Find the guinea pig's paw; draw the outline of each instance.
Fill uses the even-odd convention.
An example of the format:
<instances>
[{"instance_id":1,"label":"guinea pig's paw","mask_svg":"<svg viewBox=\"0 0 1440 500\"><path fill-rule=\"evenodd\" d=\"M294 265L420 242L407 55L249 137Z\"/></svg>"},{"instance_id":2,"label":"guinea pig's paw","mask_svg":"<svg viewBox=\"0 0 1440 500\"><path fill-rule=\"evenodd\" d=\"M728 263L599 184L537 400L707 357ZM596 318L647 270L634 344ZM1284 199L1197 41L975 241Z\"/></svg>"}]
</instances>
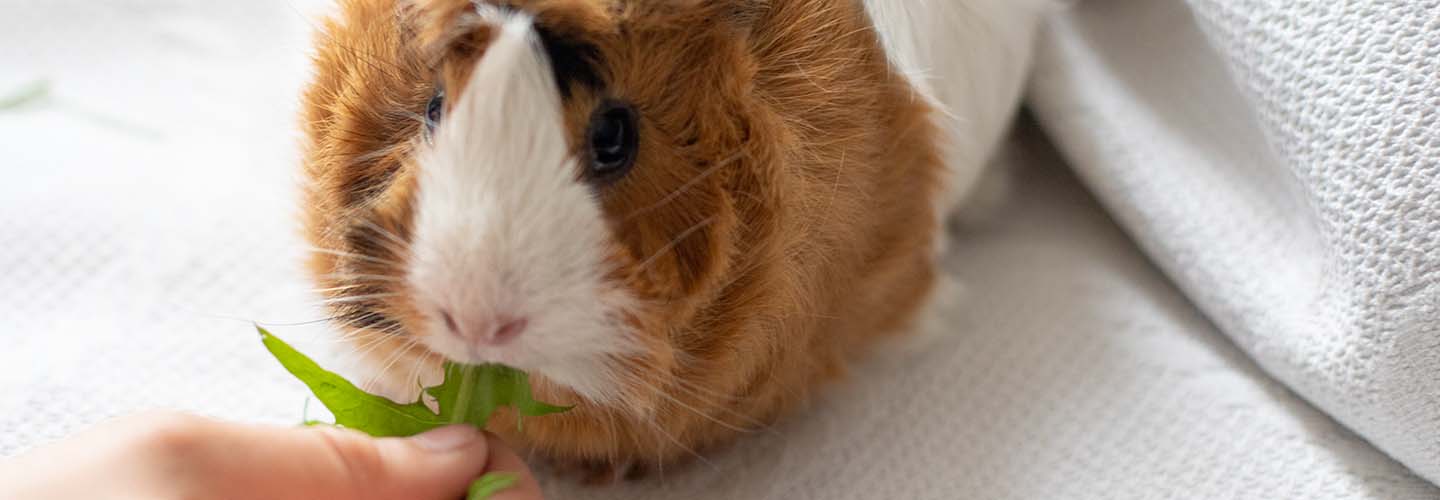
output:
<instances>
[{"instance_id":1,"label":"guinea pig's paw","mask_svg":"<svg viewBox=\"0 0 1440 500\"><path fill-rule=\"evenodd\" d=\"M551 460L551 467L556 476L575 481L588 486L604 486L623 481L642 479L646 475L645 468L632 461L622 461L618 462L579 460Z\"/></svg>"}]
</instances>

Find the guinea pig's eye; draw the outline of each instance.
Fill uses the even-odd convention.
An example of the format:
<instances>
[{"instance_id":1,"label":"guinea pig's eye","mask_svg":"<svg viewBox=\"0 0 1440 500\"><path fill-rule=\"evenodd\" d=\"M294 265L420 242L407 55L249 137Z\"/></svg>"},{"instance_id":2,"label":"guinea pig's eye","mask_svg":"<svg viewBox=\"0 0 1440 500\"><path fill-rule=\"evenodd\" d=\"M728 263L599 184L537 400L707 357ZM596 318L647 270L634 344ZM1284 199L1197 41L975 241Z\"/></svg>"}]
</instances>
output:
<instances>
[{"instance_id":1,"label":"guinea pig's eye","mask_svg":"<svg viewBox=\"0 0 1440 500\"><path fill-rule=\"evenodd\" d=\"M587 176L593 183L604 184L617 180L625 175L633 165L638 147L638 137L637 114L631 105L617 101L605 101L593 113L586 135L589 152L589 165Z\"/></svg>"},{"instance_id":2,"label":"guinea pig's eye","mask_svg":"<svg viewBox=\"0 0 1440 500\"><path fill-rule=\"evenodd\" d=\"M444 109L444 91L438 89L427 105L425 116L425 129L427 141L431 138L435 129L443 117Z\"/></svg>"}]
</instances>

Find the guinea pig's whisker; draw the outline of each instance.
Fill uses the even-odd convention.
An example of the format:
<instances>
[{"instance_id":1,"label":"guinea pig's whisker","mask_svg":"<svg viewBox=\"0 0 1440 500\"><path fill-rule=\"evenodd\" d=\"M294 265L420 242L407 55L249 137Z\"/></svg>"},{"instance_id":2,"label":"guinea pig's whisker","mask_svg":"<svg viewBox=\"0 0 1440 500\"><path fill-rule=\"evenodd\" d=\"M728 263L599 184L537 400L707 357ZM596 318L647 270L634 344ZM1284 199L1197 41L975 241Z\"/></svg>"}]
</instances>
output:
<instances>
[{"instance_id":1,"label":"guinea pig's whisker","mask_svg":"<svg viewBox=\"0 0 1440 500\"><path fill-rule=\"evenodd\" d=\"M377 335L372 339L362 342L362 345L356 347L351 353L358 358L363 358L369 355L373 351L383 345L388 341L391 341L399 337L384 334Z\"/></svg>"},{"instance_id":2,"label":"guinea pig's whisker","mask_svg":"<svg viewBox=\"0 0 1440 500\"><path fill-rule=\"evenodd\" d=\"M696 394L709 396L717 401L722 401L733 398L733 395L727 394L711 389L701 387L690 382L682 378L678 378L673 379L673 383L679 387L691 389Z\"/></svg>"},{"instance_id":3,"label":"guinea pig's whisker","mask_svg":"<svg viewBox=\"0 0 1440 500\"><path fill-rule=\"evenodd\" d=\"M352 351L357 351L361 348L370 346L373 343L382 341L391 335L377 331L367 331L363 333L351 335L339 338L337 343L345 343L349 344L353 347Z\"/></svg>"},{"instance_id":4,"label":"guinea pig's whisker","mask_svg":"<svg viewBox=\"0 0 1440 500\"><path fill-rule=\"evenodd\" d=\"M656 202L641 208L625 216L624 220L627 221L648 213L672 202L677 199L685 192L724 167L749 154L747 151L742 151L716 163L698 174Z\"/></svg>"},{"instance_id":5,"label":"guinea pig's whisker","mask_svg":"<svg viewBox=\"0 0 1440 500\"><path fill-rule=\"evenodd\" d=\"M352 344L352 348L347 351L341 353L342 356L347 356L359 359L363 359L369 354L370 350L381 344L383 340L383 336L378 336L375 338L367 340L357 345Z\"/></svg>"},{"instance_id":6,"label":"guinea pig's whisker","mask_svg":"<svg viewBox=\"0 0 1440 500\"><path fill-rule=\"evenodd\" d=\"M645 270L656 260L662 255L670 251L682 241L715 221L715 217L711 216L688 228L641 262L637 267L638 269Z\"/></svg>"},{"instance_id":7,"label":"guinea pig's whisker","mask_svg":"<svg viewBox=\"0 0 1440 500\"><path fill-rule=\"evenodd\" d=\"M404 338L403 349L399 349L392 357L395 358L387 364L377 375L388 373L390 368L400 360L411 354L414 350L419 349L418 353L422 354L427 351L421 344L409 338Z\"/></svg>"},{"instance_id":8,"label":"guinea pig's whisker","mask_svg":"<svg viewBox=\"0 0 1440 500\"><path fill-rule=\"evenodd\" d=\"M378 332L387 333L393 329L399 328L401 325L397 323L390 324L384 328L376 328L373 324L365 327L356 327L355 325L364 322L374 321L378 322L384 319L382 314L376 311L365 311L364 314L357 314L352 318L336 326L342 336L356 335L361 333L372 332Z\"/></svg>"},{"instance_id":9,"label":"guinea pig's whisker","mask_svg":"<svg viewBox=\"0 0 1440 500\"><path fill-rule=\"evenodd\" d=\"M382 362L382 367L368 378L362 387L374 387L374 384L383 377L388 374L389 370L401 359L419 345L411 339L406 339L401 348L397 348L395 352L386 357Z\"/></svg>"},{"instance_id":10,"label":"guinea pig's whisker","mask_svg":"<svg viewBox=\"0 0 1440 500\"><path fill-rule=\"evenodd\" d=\"M773 426L751 416L730 408L726 405L717 403L734 397L714 393L710 396L700 393L698 386L688 385L688 381L676 378L674 388L698 400L702 400L720 412L734 416L739 419L754 427L745 431L746 432L761 430L771 434L779 434L773 430Z\"/></svg>"},{"instance_id":11,"label":"guinea pig's whisker","mask_svg":"<svg viewBox=\"0 0 1440 500\"><path fill-rule=\"evenodd\" d=\"M373 282L397 283L405 281L403 277L390 276L369 274L343 273L333 273L320 276L323 279L342 281L353 281L358 283Z\"/></svg>"},{"instance_id":12,"label":"guinea pig's whisker","mask_svg":"<svg viewBox=\"0 0 1440 500\"><path fill-rule=\"evenodd\" d=\"M343 335L348 334L345 332L377 332L389 334L397 333L404 328L400 323L386 319L383 314L375 311L369 311L362 315L359 315L341 325L336 326L341 329ZM364 326L355 326L366 322L371 322L371 324ZM381 324L386 325L382 328L376 327Z\"/></svg>"},{"instance_id":13,"label":"guinea pig's whisker","mask_svg":"<svg viewBox=\"0 0 1440 500\"><path fill-rule=\"evenodd\" d=\"M420 372L437 354L426 349L422 355L416 358L406 379L403 380L411 381L412 380L417 382L417 385L424 385L420 383Z\"/></svg>"},{"instance_id":14,"label":"guinea pig's whisker","mask_svg":"<svg viewBox=\"0 0 1440 500\"><path fill-rule=\"evenodd\" d=\"M374 232L397 246L391 247L387 243L385 249L396 255L404 255L408 243L391 231L377 224L369 218L364 218L359 221L364 227Z\"/></svg>"},{"instance_id":15,"label":"guinea pig's whisker","mask_svg":"<svg viewBox=\"0 0 1440 500\"><path fill-rule=\"evenodd\" d=\"M647 448L644 443L641 434L632 426L617 426L618 429L623 430L633 448L642 450ZM656 464L661 480L663 481L664 475L663 461L658 461ZM615 416L618 425L618 415L612 413L612 416ZM617 447L618 449L618 440Z\"/></svg>"},{"instance_id":16,"label":"guinea pig's whisker","mask_svg":"<svg viewBox=\"0 0 1440 500\"><path fill-rule=\"evenodd\" d=\"M353 259L388 266L401 267L401 264L396 262L371 256L346 251L310 246L309 250L313 252L332 255L339 257Z\"/></svg>"},{"instance_id":17,"label":"guinea pig's whisker","mask_svg":"<svg viewBox=\"0 0 1440 500\"><path fill-rule=\"evenodd\" d=\"M699 461L705 464L718 472L720 469L713 463L690 447L684 444L671 434L664 430L662 426L652 420L642 420L650 425L656 432L659 435L665 438L677 448L688 453L693 456ZM663 474L663 468L661 473Z\"/></svg>"},{"instance_id":18,"label":"guinea pig's whisker","mask_svg":"<svg viewBox=\"0 0 1440 500\"><path fill-rule=\"evenodd\" d=\"M321 304L326 305L347 304L373 301L374 300L395 297L401 295L398 293L380 293L373 294L332 298L322 300Z\"/></svg>"},{"instance_id":19,"label":"guinea pig's whisker","mask_svg":"<svg viewBox=\"0 0 1440 500\"><path fill-rule=\"evenodd\" d=\"M310 342L310 344L318 346L332 346L346 344L352 344L358 339L364 339L368 340L383 335L375 332L371 332L366 334L347 337L335 337L327 340L315 341Z\"/></svg>"},{"instance_id":20,"label":"guinea pig's whisker","mask_svg":"<svg viewBox=\"0 0 1440 500\"><path fill-rule=\"evenodd\" d=\"M696 400L700 403L715 409L720 412L734 416L755 427L739 431L744 432L752 432L758 430L763 430L775 435L772 426L751 416L730 408L725 402L734 399L733 396L723 394L691 384L683 379L677 378L672 381L671 387ZM676 400L671 400L676 403L686 407L703 416L709 416ZM669 398L670 396L660 393L665 397Z\"/></svg>"},{"instance_id":21,"label":"guinea pig's whisker","mask_svg":"<svg viewBox=\"0 0 1440 500\"><path fill-rule=\"evenodd\" d=\"M285 327L304 326L336 320L342 317L337 315L318 319L296 322L273 322L246 320L246 322L250 322L262 327Z\"/></svg>"},{"instance_id":22,"label":"guinea pig's whisker","mask_svg":"<svg viewBox=\"0 0 1440 500\"><path fill-rule=\"evenodd\" d=\"M324 295L334 292L339 292L359 288L363 288L369 285L365 284L354 284L323 288L316 288L309 290L312 293Z\"/></svg>"},{"instance_id":23,"label":"guinea pig's whisker","mask_svg":"<svg viewBox=\"0 0 1440 500\"><path fill-rule=\"evenodd\" d=\"M660 388L647 384L648 388L655 393L675 405L685 409L695 414L713 422L723 427L737 432L746 433L752 432L752 429L743 428L729 423L686 403L662 390Z\"/></svg>"},{"instance_id":24,"label":"guinea pig's whisker","mask_svg":"<svg viewBox=\"0 0 1440 500\"><path fill-rule=\"evenodd\" d=\"M344 341L352 342L363 339L370 339L383 338L387 335L387 331L394 327L389 327L385 329L350 329L342 331L338 336Z\"/></svg>"},{"instance_id":25,"label":"guinea pig's whisker","mask_svg":"<svg viewBox=\"0 0 1440 500\"><path fill-rule=\"evenodd\" d=\"M344 319L341 323L334 325L335 328L341 331L343 335L353 326L362 322L382 319L381 314L375 311L357 311L343 313L332 317L332 320L339 320Z\"/></svg>"},{"instance_id":26,"label":"guinea pig's whisker","mask_svg":"<svg viewBox=\"0 0 1440 500\"><path fill-rule=\"evenodd\" d=\"M612 445L606 450L606 455L610 463L616 463L619 459L619 448L620 444L617 427L616 416L613 412L607 410L602 413L607 435Z\"/></svg>"},{"instance_id":27,"label":"guinea pig's whisker","mask_svg":"<svg viewBox=\"0 0 1440 500\"><path fill-rule=\"evenodd\" d=\"M363 335L346 336L338 336L325 340L310 341L309 344L317 346L325 346L327 347L339 345L348 345L353 346L357 340L372 340L378 337L383 337L384 335L374 332L370 332Z\"/></svg>"}]
</instances>

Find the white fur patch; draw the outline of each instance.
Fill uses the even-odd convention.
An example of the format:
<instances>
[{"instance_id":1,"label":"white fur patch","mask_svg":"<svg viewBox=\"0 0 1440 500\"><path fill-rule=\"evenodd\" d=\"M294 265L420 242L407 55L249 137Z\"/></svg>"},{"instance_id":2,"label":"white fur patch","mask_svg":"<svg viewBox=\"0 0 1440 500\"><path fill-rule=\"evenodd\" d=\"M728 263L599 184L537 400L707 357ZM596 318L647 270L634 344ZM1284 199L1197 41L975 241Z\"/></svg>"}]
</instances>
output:
<instances>
[{"instance_id":1,"label":"white fur patch","mask_svg":"<svg viewBox=\"0 0 1440 500\"><path fill-rule=\"evenodd\" d=\"M945 154L949 177L948 186L936 205L942 216L954 210L973 189L988 158L1007 129L1018 106L1028 73L1034 36L1044 13L1058 4L1055 0L864 0L865 6L880 37L893 67L907 78L919 96L941 110L936 122L948 135Z\"/></svg>"},{"instance_id":2,"label":"white fur patch","mask_svg":"<svg viewBox=\"0 0 1440 500\"><path fill-rule=\"evenodd\" d=\"M604 282L604 250L610 237L593 192L577 180L576 161L568 153L560 100L548 63L528 15L481 8L481 14L501 28L464 88L450 94L458 99L436 130L432 144L419 154L420 176L412 256L408 276L418 308L429 318L429 330L418 336L426 347L451 359L468 363L501 362L535 373L600 403L613 397L617 389L608 362L614 355L632 351L628 330L615 313L627 306L627 293ZM463 327L485 328L501 316L526 318L529 326L516 340L496 347L468 341L450 333L440 312L443 307Z\"/></svg>"}]
</instances>

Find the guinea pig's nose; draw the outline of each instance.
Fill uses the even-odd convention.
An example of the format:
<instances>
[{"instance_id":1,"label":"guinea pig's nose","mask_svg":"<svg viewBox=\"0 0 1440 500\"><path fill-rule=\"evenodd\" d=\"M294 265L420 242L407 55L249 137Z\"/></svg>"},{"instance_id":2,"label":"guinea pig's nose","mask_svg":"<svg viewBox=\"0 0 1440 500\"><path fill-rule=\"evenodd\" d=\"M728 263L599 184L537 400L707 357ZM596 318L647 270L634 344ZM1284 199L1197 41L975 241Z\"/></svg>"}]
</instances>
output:
<instances>
[{"instance_id":1,"label":"guinea pig's nose","mask_svg":"<svg viewBox=\"0 0 1440 500\"><path fill-rule=\"evenodd\" d=\"M495 328L490 336L489 343L496 345L500 345L508 342L523 333L528 325L528 321L524 318L512 319L514 318L505 318L501 321L497 322L498 328Z\"/></svg>"},{"instance_id":2,"label":"guinea pig's nose","mask_svg":"<svg viewBox=\"0 0 1440 500\"><path fill-rule=\"evenodd\" d=\"M464 339L488 345L502 345L509 342L524 332L528 325L528 320L524 318L516 318L504 315L497 316L489 321L481 321L472 323L457 321L449 310L442 309L440 312L446 327L450 333Z\"/></svg>"}]
</instances>

